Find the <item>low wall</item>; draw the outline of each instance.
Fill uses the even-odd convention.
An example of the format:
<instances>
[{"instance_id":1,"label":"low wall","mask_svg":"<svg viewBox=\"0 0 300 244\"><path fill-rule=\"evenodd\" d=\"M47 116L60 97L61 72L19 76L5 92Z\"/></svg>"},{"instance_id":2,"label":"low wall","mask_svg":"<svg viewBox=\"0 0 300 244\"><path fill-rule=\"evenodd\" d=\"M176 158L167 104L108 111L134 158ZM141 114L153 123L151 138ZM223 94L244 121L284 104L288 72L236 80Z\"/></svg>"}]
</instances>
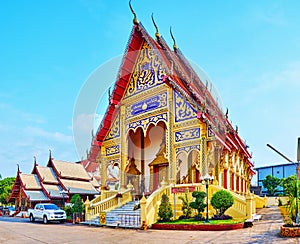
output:
<instances>
[{"instance_id":1,"label":"low wall","mask_svg":"<svg viewBox=\"0 0 300 244\"><path fill-rule=\"evenodd\" d=\"M281 200L283 205L287 204L288 198L288 197L271 196L270 196L268 197L267 198L267 206L278 206L279 199Z\"/></svg>"}]
</instances>

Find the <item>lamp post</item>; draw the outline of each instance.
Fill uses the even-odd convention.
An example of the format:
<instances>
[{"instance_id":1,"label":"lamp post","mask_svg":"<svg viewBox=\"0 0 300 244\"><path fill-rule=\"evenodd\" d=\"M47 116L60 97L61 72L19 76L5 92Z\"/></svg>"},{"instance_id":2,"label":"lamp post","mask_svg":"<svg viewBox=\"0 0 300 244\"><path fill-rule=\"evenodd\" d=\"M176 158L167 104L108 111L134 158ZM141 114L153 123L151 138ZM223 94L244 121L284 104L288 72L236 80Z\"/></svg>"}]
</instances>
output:
<instances>
[{"instance_id":1,"label":"lamp post","mask_svg":"<svg viewBox=\"0 0 300 244\"><path fill-rule=\"evenodd\" d=\"M291 160L276 149L269 144L266 145L273 150L278 154L291 163L294 163L292 164L296 165L296 215L295 213L296 217L295 222L297 224L299 224L299 218L298 201L298 190L299 172L300 168L299 164L300 158L300 138L298 138L297 158L297 162L296 163Z\"/></svg>"},{"instance_id":2,"label":"lamp post","mask_svg":"<svg viewBox=\"0 0 300 244\"><path fill-rule=\"evenodd\" d=\"M211 185L214 179L214 177L209 175L207 172L204 176L200 176L200 181L205 184L206 188L206 217L205 222L209 223L208 207L208 187L210 183Z\"/></svg>"}]
</instances>

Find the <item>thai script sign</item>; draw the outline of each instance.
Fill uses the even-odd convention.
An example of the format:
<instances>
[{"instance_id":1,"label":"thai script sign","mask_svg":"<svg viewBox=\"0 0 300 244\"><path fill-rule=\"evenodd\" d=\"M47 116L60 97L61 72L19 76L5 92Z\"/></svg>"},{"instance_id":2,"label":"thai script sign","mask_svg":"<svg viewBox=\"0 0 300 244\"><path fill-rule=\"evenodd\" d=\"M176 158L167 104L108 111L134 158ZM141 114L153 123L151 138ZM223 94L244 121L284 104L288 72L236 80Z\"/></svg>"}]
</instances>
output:
<instances>
[{"instance_id":1,"label":"thai script sign","mask_svg":"<svg viewBox=\"0 0 300 244\"><path fill-rule=\"evenodd\" d=\"M190 192L194 192L196 188L195 186L191 186L187 187L172 187L171 191L173 192L171 193L185 193L188 188L189 193Z\"/></svg>"}]
</instances>

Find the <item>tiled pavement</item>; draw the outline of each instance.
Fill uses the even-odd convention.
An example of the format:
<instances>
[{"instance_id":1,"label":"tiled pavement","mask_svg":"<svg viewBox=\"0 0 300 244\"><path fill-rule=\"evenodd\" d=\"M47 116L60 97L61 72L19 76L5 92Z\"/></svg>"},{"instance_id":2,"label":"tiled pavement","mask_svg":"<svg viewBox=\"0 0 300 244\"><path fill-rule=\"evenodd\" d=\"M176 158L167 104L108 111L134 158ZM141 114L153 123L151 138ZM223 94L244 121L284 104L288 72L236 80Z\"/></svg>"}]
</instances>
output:
<instances>
[{"instance_id":1,"label":"tiled pavement","mask_svg":"<svg viewBox=\"0 0 300 244\"><path fill-rule=\"evenodd\" d=\"M142 244L150 243L156 244L181 243L189 244L196 243L283 243L300 243L300 238L283 238L278 235L280 227L283 223L278 207L260 209L258 213L262 215L262 219L255 222L253 227L238 230L224 231L174 231L154 230L150 229L146 231L129 229L87 226L66 224L65 225L55 224L46 225L39 223L32 224L27 221L18 223L14 222L7 222L0 218L0 243L65 243L144 243Z\"/></svg>"}]
</instances>

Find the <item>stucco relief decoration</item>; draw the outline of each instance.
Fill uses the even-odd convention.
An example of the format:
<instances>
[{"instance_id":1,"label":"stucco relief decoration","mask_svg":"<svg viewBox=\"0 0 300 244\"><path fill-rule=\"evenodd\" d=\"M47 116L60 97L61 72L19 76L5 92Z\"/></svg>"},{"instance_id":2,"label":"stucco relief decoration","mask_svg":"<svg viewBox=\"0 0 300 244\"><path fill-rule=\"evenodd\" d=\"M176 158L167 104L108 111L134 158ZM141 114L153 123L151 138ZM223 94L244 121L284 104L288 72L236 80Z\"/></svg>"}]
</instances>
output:
<instances>
[{"instance_id":1,"label":"stucco relief decoration","mask_svg":"<svg viewBox=\"0 0 300 244\"><path fill-rule=\"evenodd\" d=\"M112 145L114 146L107 147L106 150L106 156L108 156L120 153L120 145Z\"/></svg>"},{"instance_id":2,"label":"stucco relief decoration","mask_svg":"<svg viewBox=\"0 0 300 244\"><path fill-rule=\"evenodd\" d=\"M183 151L187 153L187 154L192 150L196 150L200 151L200 145L191 145L193 146L188 146L177 148L176 149L176 154L177 154Z\"/></svg>"},{"instance_id":3,"label":"stucco relief decoration","mask_svg":"<svg viewBox=\"0 0 300 244\"><path fill-rule=\"evenodd\" d=\"M120 169L119 167L120 163L119 159L115 159L117 160L112 160L108 163L106 172L107 176L107 185L111 188L118 188L118 183L120 178L119 175Z\"/></svg>"},{"instance_id":4,"label":"stucco relief decoration","mask_svg":"<svg viewBox=\"0 0 300 244\"><path fill-rule=\"evenodd\" d=\"M200 128L195 128L193 129L184 130L176 132L175 133L175 142L181 142L179 141L189 140L193 139L200 138Z\"/></svg>"},{"instance_id":5,"label":"stucco relief decoration","mask_svg":"<svg viewBox=\"0 0 300 244\"><path fill-rule=\"evenodd\" d=\"M145 42L143 45L142 50L140 51L136 66L130 80L127 91L125 96L127 97L153 87L154 87L163 83L163 77L165 74L165 69L162 64L160 59L155 54L151 49L149 45Z\"/></svg>"},{"instance_id":6,"label":"stucco relief decoration","mask_svg":"<svg viewBox=\"0 0 300 244\"><path fill-rule=\"evenodd\" d=\"M108 140L116 138L120 136L120 125L119 114L118 114L114 122L105 139L106 140Z\"/></svg>"},{"instance_id":7,"label":"stucco relief decoration","mask_svg":"<svg viewBox=\"0 0 300 244\"><path fill-rule=\"evenodd\" d=\"M176 92L174 92L175 98L175 121L178 122L187 120L192 119L197 117L196 111L191 107L191 105L184 100L183 97Z\"/></svg>"},{"instance_id":8,"label":"stucco relief decoration","mask_svg":"<svg viewBox=\"0 0 300 244\"><path fill-rule=\"evenodd\" d=\"M129 118L143 113L167 106L167 92L163 92L165 93L159 94L157 95L141 101L134 104L126 108L126 118Z\"/></svg>"},{"instance_id":9,"label":"stucco relief decoration","mask_svg":"<svg viewBox=\"0 0 300 244\"><path fill-rule=\"evenodd\" d=\"M214 137L214 134L210 126L208 126L208 137Z\"/></svg>"},{"instance_id":10,"label":"stucco relief decoration","mask_svg":"<svg viewBox=\"0 0 300 244\"><path fill-rule=\"evenodd\" d=\"M159 121L163 121L166 122L168 121L168 117L167 113L164 113L160 114L146 118L136 121L133 122L128 124L127 127L127 131L131 129L135 129L134 130L138 127L141 127L144 131L145 132L150 124L152 123L156 125Z\"/></svg>"}]
</instances>

